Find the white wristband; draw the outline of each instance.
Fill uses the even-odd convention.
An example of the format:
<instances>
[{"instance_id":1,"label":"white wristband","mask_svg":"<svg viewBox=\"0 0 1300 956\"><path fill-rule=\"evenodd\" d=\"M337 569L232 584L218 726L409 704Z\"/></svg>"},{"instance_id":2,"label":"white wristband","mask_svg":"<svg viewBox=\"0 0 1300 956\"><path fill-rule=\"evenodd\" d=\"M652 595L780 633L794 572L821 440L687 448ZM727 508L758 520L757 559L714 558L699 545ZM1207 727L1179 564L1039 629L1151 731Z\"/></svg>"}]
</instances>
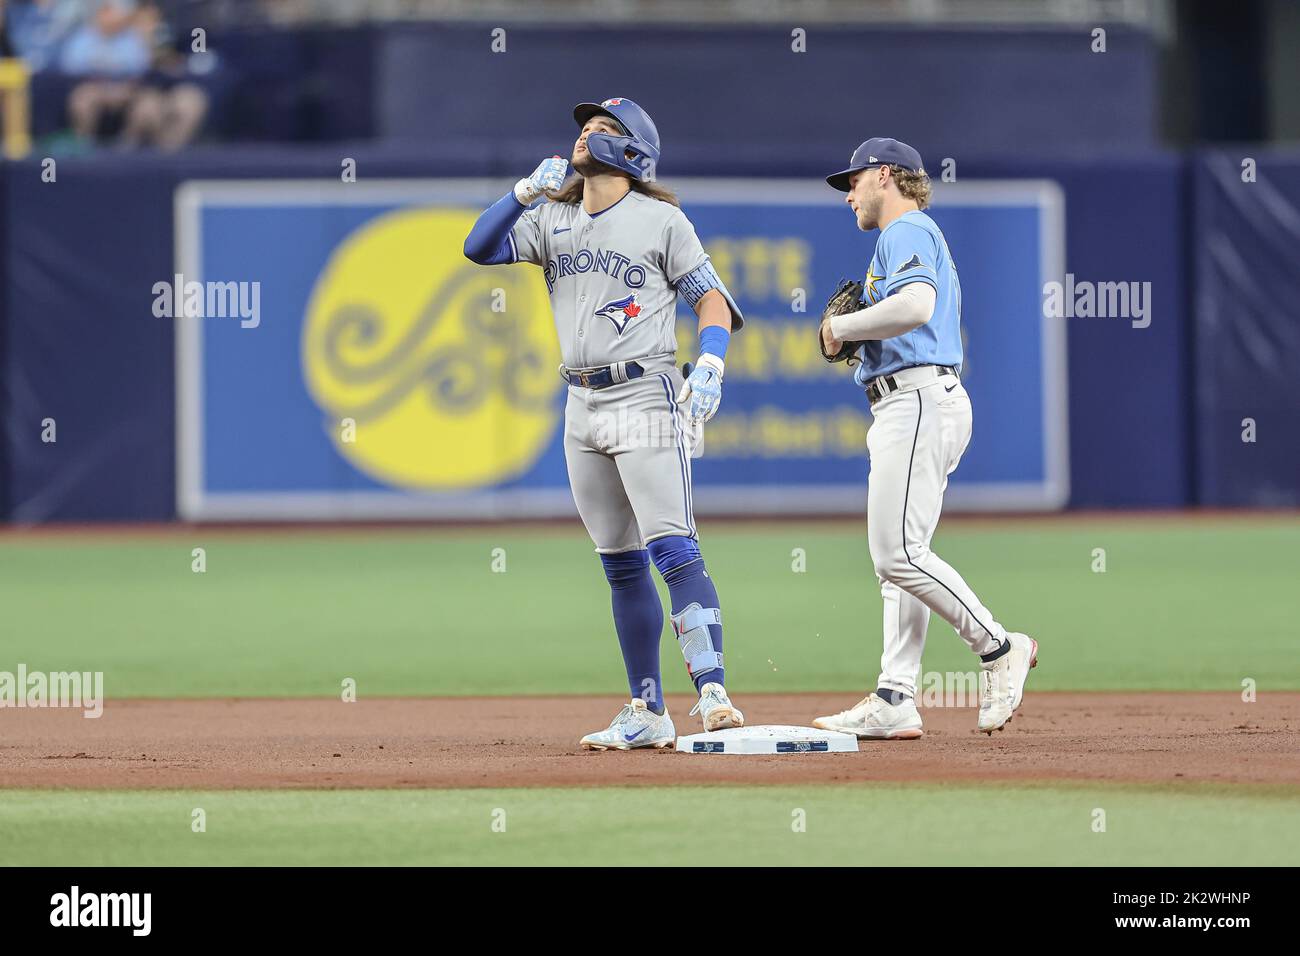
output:
<instances>
[{"instance_id":1,"label":"white wristband","mask_svg":"<svg viewBox=\"0 0 1300 956\"><path fill-rule=\"evenodd\" d=\"M720 379L724 377L725 366L722 359L711 353L701 353L697 359L696 366L705 366L713 369L717 372Z\"/></svg>"},{"instance_id":2,"label":"white wristband","mask_svg":"<svg viewBox=\"0 0 1300 956\"><path fill-rule=\"evenodd\" d=\"M515 197L520 204L526 207L532 204L538 197L541 193L529 178L523 178L516 183L513 190Z\"/></svg>"}]
</instances>

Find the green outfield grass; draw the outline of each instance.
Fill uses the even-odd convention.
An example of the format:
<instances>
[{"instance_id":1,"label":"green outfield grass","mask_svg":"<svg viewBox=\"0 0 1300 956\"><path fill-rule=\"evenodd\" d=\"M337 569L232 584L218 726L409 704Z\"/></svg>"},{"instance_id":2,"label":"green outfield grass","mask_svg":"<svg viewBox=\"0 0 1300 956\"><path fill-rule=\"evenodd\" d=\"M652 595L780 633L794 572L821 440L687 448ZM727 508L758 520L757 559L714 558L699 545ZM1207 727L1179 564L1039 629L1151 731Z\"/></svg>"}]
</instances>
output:
<instances>
[{"instance_id":1,"label":"green outfield grass","mask_svg":"<svg viewBox=\"0 0 1300 956\"><path fill-rule=\"evenodd\" d=\"M453 533L417 530L324 533L204 531L158 537L65 536L0 538L0 670L103 670L108 696L334 695L345 677L356 678L361 695L619 693L624 683L601 567L577 524L570 529L494 529ZM1036 635L1042 648L1035 689L1239 689L1243 678L1255 678L1260 690L1300 687L1293 606L1300 525L1295 519L1143 520L1122 517L1071 522L954 524L940 532L935 549L962 571L1003 623ZM874 680L880 649L880 600L861 525L710 526L704 522L702 547L723 601L729 683L742 691L855 690ZM973 659L946 624L934 620L925 660L926 670L970 670ZM662 643L668 690L689 688L671 635ZM207 573L191 572L193 547L206 548ZM1106 551L1106 573L1091 571L1096 547ZM504 549L505 573L491 570L496 548ZM806 572L791 570L796 548L806 556Z\"/></svg>"},{"instance_id":2,"label":"green outfield grass","mask_svg":"<svg viewBox=\"0 0 1300 956\"><path fill-rule=\"evenodd\" d=\"M860 864L885 860L908 865L1296 865L1300 858L1294 843L1277 836L1300 831L1300 801L1293 796L1233 795L1214 790L1185 792L1097 787L1004 789L996 787L829 786L809 788L542 789L411 791L149 792L0 791L0 860L9 865L183 865L558 864L562 865L747 864L807 865ZM206 833L192 832L193 809L205 811ZM1104 811L1105 832L1094 832L1097 809ZM794 832L801 811L806 832Z\"/></svg>"}]
</instances>

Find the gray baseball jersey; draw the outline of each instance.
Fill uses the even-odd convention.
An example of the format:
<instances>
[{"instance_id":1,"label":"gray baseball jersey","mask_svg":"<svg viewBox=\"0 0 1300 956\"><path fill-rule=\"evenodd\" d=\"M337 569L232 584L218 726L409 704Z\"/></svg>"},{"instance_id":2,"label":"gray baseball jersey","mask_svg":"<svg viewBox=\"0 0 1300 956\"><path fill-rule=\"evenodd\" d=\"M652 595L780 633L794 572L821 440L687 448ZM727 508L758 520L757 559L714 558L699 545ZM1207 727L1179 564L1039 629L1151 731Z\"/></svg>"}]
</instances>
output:
<instances>
[{"instance_id":1,"label":"gray baseball jersey","mask_svg":"<svg viewBox=\"0 0 1300 956\"><path fill-rule=\"evenodd\" d=\"M577 369L675 354L676 282L709 259L688 219L678 207L631 190L623 199L592 217L578 204L546 202L523 213L510 234L516 260L541 265L551 300L564 366ZM738 329L744 320L734 314L733 328Z\"/></svg>"},{"instance_id":2,"label":"gray baseball jersey","mask_svg":"<svg viewBox=\"0 0 1300 956\"><path fill-rule=\"evenodd\" d=\"M696 536L691 493L691 458L699 446L700 432L674 400L683 378L675 367L677 282L709 260L688 218L674 205L631 191L618 202L592 217L578 204L546 202L523 213L509 234L515 260L541 265L548 287L564 365L574 370L636 360L645 368L645 376L599 390L569 385L565 413L564 449L572 494L583 522L599 553L614 553L643 548L649 540L669 535ZM744 321L733 307L733 331Z\"/></svg>"}]
</instances>

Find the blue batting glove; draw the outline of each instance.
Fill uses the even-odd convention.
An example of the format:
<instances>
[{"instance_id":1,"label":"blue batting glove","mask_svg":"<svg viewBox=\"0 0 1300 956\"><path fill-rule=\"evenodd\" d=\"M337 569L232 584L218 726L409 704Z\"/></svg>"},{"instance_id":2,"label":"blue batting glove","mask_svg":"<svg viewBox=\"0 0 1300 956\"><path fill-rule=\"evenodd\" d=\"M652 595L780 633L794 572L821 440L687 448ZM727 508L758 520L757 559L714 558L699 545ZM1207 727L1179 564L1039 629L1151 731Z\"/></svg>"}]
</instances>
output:
<instances>
[{"instance_id":1,"label":"blue batting glove","mask_svg":"<svg viewBox=\"0 0 1300 956\"><path fill-rule=\"evenodd\" d=\"M514 188L515 197L521 205L528 206L547 191L560 189L568 172L568 162L560 157L556 156L549 159L543 160L530 176L518 181Z\"/></svg>"},{"instance_id":2,"label":"blue batting glove","mask_svg":"<svg viewBox=\"0 0 1300 956\"><path fill-rule=\"evenodd\" d=\"M720 405L724 364L722 360L709 353L704 353L699 356L696 366L689 373L676 397L676 402L680 405L690 400L688 416L692 425L698 425L708 421L715 415Z\"/></svg>"}]
</instances>

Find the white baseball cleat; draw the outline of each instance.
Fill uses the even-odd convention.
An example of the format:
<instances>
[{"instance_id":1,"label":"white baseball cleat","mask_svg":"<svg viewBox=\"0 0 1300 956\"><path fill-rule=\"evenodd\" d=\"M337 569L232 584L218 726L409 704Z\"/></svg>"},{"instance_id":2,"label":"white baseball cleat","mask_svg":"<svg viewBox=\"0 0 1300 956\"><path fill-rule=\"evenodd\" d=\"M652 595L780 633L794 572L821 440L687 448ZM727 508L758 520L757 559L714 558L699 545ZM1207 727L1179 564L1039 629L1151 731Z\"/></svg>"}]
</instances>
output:
<instances>
[{"instance_id":1,"label":"white baseball cleat","mask_svg":"<svg viewBox=\"0 0 1300 956\"><path fill-rule=\"evenodd\" d=\"M729 728L739 728L744 726L744 717L742 712L731 703L723 685L715 682L708 682L701 687L699 700L690 712L691 716L701 714L705 731L714 731Z\"/></svg>"},{"instance_id":2,"label":"white baseball cleat","mask_svg":"<svg viewBox=\"0 0 1300 956\"><path fill-rule=\"evenodd\" d=\"M995 661L981 664L981 702L978 720L978 730L990 734L1005 727L1021 704L1028 673L1037 663L1038 643L1022 633L1008 633L1007 638L1011 644L1010 650Z\"/></svg>"},{"instance_id":3,"label":"white baseball cleat","mask_svg":"<svg viewBox=\"0 0 1300 956\"><path fill-rule=\"evenodd\" d=\"M854 734L860 739L915 739L923 736L922 721L913 700L909 697L897 705L892 705L873 692L850 709L830 716L816 718L812 723L817 728Z\"/></svg>"},{"instance_id":4,"label":"white baseball cleat","mask_svg":"<svg viewBox=\"0 0 1300 956\"><path fill-rule=\"evenodd\" d=\"M662 748L674 745L676 738L675 728L665 708L664 715L657 715L648 709L645 701L638 698L624 706L607 729L584 736L579 743L582 748L592 750L629 750L639 748Z\"/></svg>"}]
</instances>

